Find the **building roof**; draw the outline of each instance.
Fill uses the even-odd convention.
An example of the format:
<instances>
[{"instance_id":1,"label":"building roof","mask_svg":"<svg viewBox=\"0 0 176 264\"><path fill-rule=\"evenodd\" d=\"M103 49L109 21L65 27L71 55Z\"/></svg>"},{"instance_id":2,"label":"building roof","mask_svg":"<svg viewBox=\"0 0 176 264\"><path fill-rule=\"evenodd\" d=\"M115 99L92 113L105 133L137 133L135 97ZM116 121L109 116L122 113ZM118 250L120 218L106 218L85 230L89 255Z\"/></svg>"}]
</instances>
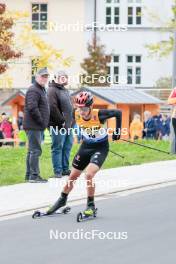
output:
<instances>
[{"instance_id":1,"label":"building roof","mask_svg":"<svg viewBox=\"0 0 176 264\"><path fill-rule=\"evenodd\" d=\"M16 90L9 95L9 97L7 97L4 101L0 102L1 107L2 106L6 105L9 101L13 100L16 96L20 95L24 97L25 97L26 91L28 90L24 89L18 89L20 90Z\"/></svg>"},{"instance_id":2,"label":"building roof","mask_svg":"<svg viewBox=\"0 0 176 264\"><path fill-rule=\"evenodd\" d=\"M163 104L164 102L153 96L145 92L140 90L133 87L123 87L114 86L110 87L85 87L78 90L70 90L69 88L70 94L70 95L74 96L75 95L79 92L83 90L86 90L92 92L92 94L112 104ZM16 96L20 95L24 98L27 91L27 89L18 89L20 90L16 91L7 98L2 102L1 103L2 106L7 104L9 101L13 100Z\"/></svg>"},{"instance_id":3,"label":"building roof","mask_svg":"<svg viewBox=\"0 0 176 264\"><path fill-rule=\"evenodd\" d=\"M4 112L9 113L10 113L10 106L4 105L6 106L1 106L1 103L5 101L6 99L10 97L13 92L14 94L14 90L10 89L11 88L6 89L0 88L0 113Z\"/></svg>"},{"instance_id":4,"label":"building roof","mask_svg":"<svg viewBox=\"0 0 176 264\"><path fill-rule=\"evenodd\" d=\"M19 96L19 95L23 97L25 97L27 90L28 89L21 89L17 90L13 91L15 92L11 92L11 93L6 99L1 102L0 103L1 106L3 106L7 104L17 96ZM76 90L70 90L69 88L70 95L72 95L72 93Z\"/></svg>"},{"instance_id":5,"label":"building roof","mask_svg":"<svg viewBox=\"0 0 176 264\"><path fill-rule=\"evenodd\" d=\"M87 90L91 92L96 96L97 96L110 103L115 104L141 104L161 104L164 102L157 98L137 89L133 87L123 87L114 86L110 87L86 87L76 91L71 94L74 95L81 91L82 90Z\"/></svg>"}]
</instances>

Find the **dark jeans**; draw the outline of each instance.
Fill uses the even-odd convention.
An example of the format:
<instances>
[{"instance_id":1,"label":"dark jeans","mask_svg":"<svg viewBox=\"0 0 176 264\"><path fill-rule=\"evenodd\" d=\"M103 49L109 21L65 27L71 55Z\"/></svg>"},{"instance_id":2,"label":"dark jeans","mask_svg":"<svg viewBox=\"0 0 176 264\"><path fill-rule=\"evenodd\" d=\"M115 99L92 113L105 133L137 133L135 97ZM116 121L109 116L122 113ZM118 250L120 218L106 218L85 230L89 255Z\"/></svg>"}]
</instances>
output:
<instances>
[{"instance_id":1,"label":"dark jeans","mask_svg":"<svg viewBox=\"0 0 176 264\"><path fill-rule=\"evenodd\" d=\"M34 179L38 176L40 175L39 164L39 157L41 156L42 152L41 145L42 135L41 131L31 130L29 130L25 133L27 133L28 141L28 150L26 162L26 180L30 178L30 179Z\"/></svg>"},{"instance_id":2,"label":"dark jeans","mask_svg":"<svg viewBox=\"0 0 176 264\"><path fill-rule=\"evenodd\" d=\"M70 134L66 133L67 134L63 135L59 133L57 135L53 130L51 134L52 140L51 150L52 154L52 161L54 174L60 174L64 171L67 171L69 168L69 161L70 153L73 143L73 135L71 132Z\"/></svg>"}]
</instances>

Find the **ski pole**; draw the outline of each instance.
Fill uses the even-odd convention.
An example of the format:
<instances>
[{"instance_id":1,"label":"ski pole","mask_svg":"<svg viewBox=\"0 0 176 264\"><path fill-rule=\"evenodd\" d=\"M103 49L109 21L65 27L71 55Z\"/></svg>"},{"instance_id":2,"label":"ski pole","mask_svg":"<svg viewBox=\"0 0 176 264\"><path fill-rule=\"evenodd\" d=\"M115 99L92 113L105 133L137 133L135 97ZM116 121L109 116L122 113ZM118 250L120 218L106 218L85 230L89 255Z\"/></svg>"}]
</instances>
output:
<instances>
[{"instance_id":1,"label":"ski pole","mask_svg":"<svg viewBox=\"0 0 176 264\"><path fill-rule=\"evenodd\" d=\"M116 156L118 156L123 159L123 165L132 165L132 163L127 161L125 161L125 156L122 155L111 150L108 151L110 152Z\"/></svg>"},{"instance_id":2,"label":"ski pole","mask_svg":"<svg viewBox=\"0 0 176 264\"><path fill-rule=\"evenodd\" d=\"M122 140L122 141L137 145L143 147L157 151L163 153L170 155L172 153L162 150L160 150L160 149L149 146L135 142L132 142L132 141L121 138L120 140Z\"/></svg>"},{"instance_id":3,"label":"ski pole","mask_svg":"<svg viewBox=\"0 0 176 264\"><path fill-rule=\"evenodd\" d=\"M108 151L117 156L118 156L123 159L126 158L124 156L115 152L111 150Z\"/></svg>"}]
</instances>

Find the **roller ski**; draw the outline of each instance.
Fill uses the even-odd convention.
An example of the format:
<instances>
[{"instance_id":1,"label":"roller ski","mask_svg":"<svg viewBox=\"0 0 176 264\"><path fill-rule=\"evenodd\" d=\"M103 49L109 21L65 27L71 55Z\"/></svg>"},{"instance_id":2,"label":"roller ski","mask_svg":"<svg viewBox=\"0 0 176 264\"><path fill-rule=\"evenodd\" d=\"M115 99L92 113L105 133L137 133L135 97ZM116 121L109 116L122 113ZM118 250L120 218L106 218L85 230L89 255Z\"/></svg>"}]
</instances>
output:
<instances>
[{"instance_id":1,"label":"roller ski","mask_svg":"<svg viewBox=\"0 0 176 264\"><path fill-rule=\"evenodd\" d=\"M34 212L32 216L33 219L39 218L47 216L53 216L61 214L66 214L70 212L71 208L70 207L66 207L58 211L51 214L46 213L48 212L43 212L39 211L39 210Z\"/></svg>"},{"instance_id":2,"label":"roller ski","mask_svg":"<svg viewBox=\"0 0 176 264\"><path fill-rule=\"evenodd\" d=\"M67 197L66 197L62 194L53 206L50 207L48 211L44 212L39 211L35 211L32 216L33 219L38 218L44 217L47 216L52 216L60 214L66 214L70 212L71 208L67 206L66 208L65 206L67 201Z\"/></svg>"},{"instance_id":3,"label":"roller ski","mask_svg":"<svg viewBox=\"0 0 176 264\"><path fill-rule=\"evenodd\" d=\"M94 218L98 215L97 214L98 209L96 208L94 207L96 206L89 206L85 209L87 210L82 211L77 214L77 222L82 222L82 221Z\"/></svg>"}]
</instances>

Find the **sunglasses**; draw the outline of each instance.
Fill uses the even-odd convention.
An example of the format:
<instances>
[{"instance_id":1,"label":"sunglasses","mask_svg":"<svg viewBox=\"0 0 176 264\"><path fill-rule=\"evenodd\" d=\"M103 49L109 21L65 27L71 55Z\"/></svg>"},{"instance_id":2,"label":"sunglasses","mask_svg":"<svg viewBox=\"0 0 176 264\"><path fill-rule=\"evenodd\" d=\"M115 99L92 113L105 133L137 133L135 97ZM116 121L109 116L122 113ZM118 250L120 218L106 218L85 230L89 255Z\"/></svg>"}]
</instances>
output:
<instances>
[{"instance_id":1,"label":"sunglasses","mask_svg":"<svg viewBox=\"0 0 176 264\"><path fill-rule=\"evenodd\" d=\"M90 107L81 107L80 106L79 111L85 112L88 112L90 109Z\"/></svg>"}]
</instances>

